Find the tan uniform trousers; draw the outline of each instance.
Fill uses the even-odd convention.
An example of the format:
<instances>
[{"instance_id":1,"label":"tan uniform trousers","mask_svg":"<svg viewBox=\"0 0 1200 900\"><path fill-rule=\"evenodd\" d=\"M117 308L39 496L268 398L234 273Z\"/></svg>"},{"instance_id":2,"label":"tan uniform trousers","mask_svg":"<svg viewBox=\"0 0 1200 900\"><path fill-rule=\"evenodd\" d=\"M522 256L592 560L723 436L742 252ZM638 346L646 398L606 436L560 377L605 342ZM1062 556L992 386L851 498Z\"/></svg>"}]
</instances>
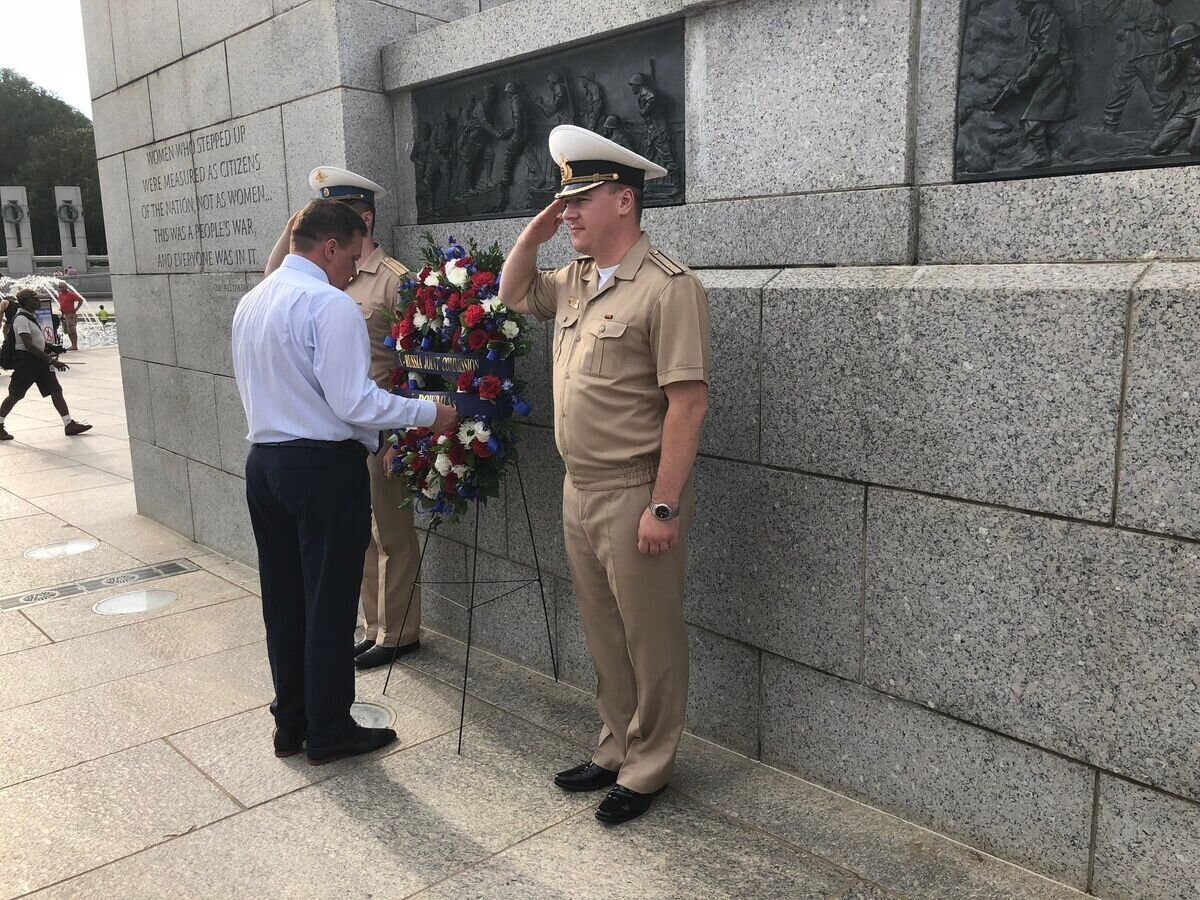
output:
<instances>
[{"instance_id":1,"label":"tan uniform trousers","mask_svg":"<svg viewBox=\"0 0 1200 900\"><path fill-rule=\"evenodd\" d=\"M694 511L694 492L690 479L682 494L680 540L668 553L656 557L638 552L638 524L651 498L652 484L606 490L581 490L567 476L565 480L563 513L565 544L584 631L597 676L597 703L603 725L593 763L619 773L618 784L641 793L652 793L669 782L685 722L688 687L688 643L683 607L688 528Z\"/></svg>"},{"instance_id":2,"label":"tan uniform trousers","mask_svg":"<svg viewBox=\"0 0 1200 900\"><path fill-rule=\"evenodd\" d=\"M420 549L411 507L399 508L409 496L402 480L386 478L383 451L368 457L372 511L372 537L365 557L361 596L365 627L365 638L385 647L410 644L418 639L421 615L420 587L412 585L419 575Z\"/></svg>"}]
</instances>

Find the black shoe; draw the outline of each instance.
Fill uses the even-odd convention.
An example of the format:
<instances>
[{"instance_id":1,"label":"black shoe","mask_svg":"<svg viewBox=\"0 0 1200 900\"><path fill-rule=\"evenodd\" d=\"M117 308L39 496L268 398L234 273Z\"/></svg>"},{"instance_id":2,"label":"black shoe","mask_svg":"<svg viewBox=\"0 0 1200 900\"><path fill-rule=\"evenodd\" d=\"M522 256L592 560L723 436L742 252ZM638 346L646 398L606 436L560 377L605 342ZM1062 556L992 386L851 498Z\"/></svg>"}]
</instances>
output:
<instances>
[{"instance_id":1,"label":"black shoe","mask_svg":"<svg viewBox=\"0 0 1200 900\"><path fill-rule=\"evenodd\" d=\"M0 441L13 440L14 436L7 431L4 426L0 425Z\"/></svg>"},{"instance_id":2,"label":"black shoe","mask_svg":"<svg viewBox=\"0 0 1200 900\"><path fill-rule=\"evenodd\" d=\"M279 758L286 758L297 754L302 751L304 743L304 738L291 735L276 728L274 734L273 740L274 744L275 756Z\"/></svg>"},{"instance_id":3,"label":"black shoe","mask_svg":"<svg viewBox=\"0 0 1200 900\"><path fill-rule=\"evenodd\" d=\"M93 425L73 420L65 426L64 431L67 436L74 436L93 429Z\"/></svg>"},{"instance_id":4,"label":"black shoe","mask_svg":"<svg viewBox=\"0 0 1200 900\"><path fill-rule=\"evenodd\" d=\"M596 818L606 824L619 824L636 818L648 811L652 804L653 799L665 790L665 786L652 793L645 794L636 792L617 784L612 789L596 811Z\"/></svg>"},{"instance_id":5,"label":"black shoe","mask_svg":"<svg viewBox=\"0 0 1200 900\"><path fill-rule=\"evenodd\" d=\"M369 649L355 657L354 665L359 669L369 669L388 664L392 661L393 655L398 659L419 650L420 644L419 640L399 647L386 647L378 645L374 645Z\"/></svg>"},{"instance_id":6,"label":"black shoe","mask_svg":"<svg viewBox=\"0 0 1200 900\"><path fill-rule=\"evenodd\" d=\"M364 640L357 642L354 646L354 656L356 657L367 651L376 645L375 640Z\"/></svg>"},{"instance_id":7,"label":"black shoe","mask_svg":"<svg viewBox=\"0 0 1200 900\"><path fill-rule=\"evenodd\" d=\"M585 792L598 790L615 784L619 773L607 770L592 762L588 762L556 774L554 778L554 783L561 788L569 792Z\"/></svg>"},{"instance_id":8,"label":"black shoe","mask_svg":"<svg viewBox=\"0 0 1200 900\"><path fill-rule=\"evenodd\" d=\"M347 737L328 747L315 749L310 745L307 751L309 765L323 765L341 759L373 752L394 742L397 738L396 732L390 728L368 728L357 726Z\"/></svg>"}]
</instances>

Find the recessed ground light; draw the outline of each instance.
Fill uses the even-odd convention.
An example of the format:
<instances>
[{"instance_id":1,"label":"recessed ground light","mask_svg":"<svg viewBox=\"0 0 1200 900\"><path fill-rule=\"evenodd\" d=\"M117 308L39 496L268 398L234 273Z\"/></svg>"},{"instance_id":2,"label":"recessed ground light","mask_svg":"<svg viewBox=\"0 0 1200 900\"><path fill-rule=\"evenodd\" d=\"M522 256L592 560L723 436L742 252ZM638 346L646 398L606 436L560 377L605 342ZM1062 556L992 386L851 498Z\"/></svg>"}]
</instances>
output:
<instances>
[{"instance_id":1,"label":"recessed ground light","mask_svg":"<svg viewBox=\"0 0 1200 900\"><path fill-rule=\"evenodd\" d=\"M379 728L388 727L394 722L394 716L391 710L379 704L364 702L355 702L351 708L351 714L354 720L362 727Z\"/></svg>"},{"instance_id":2,"label":"recessed ground light","mask_svg":"<svg viewBox=\"0 0 1200 900\"><path fill-rule=\"evenodd\" d=\"M160 609L178 600L178 593L162 590L143 590L122 594L100 601L93 606L93 612L103 615L119 615L144 613Z\"/></svg>"},{"instance_id":3,"label":"recessed ground light","mask_svg":"<svg viewBox=\"0 0 1200 900\"><path fill-rule=\"evenodd\" d=\"M38 560L46 560L66 557L84 553L96 549L99 545L98 540L87 538L78 538L67 541L33 548L25 552L25 557Z\"/></svg>"}]
</instances>

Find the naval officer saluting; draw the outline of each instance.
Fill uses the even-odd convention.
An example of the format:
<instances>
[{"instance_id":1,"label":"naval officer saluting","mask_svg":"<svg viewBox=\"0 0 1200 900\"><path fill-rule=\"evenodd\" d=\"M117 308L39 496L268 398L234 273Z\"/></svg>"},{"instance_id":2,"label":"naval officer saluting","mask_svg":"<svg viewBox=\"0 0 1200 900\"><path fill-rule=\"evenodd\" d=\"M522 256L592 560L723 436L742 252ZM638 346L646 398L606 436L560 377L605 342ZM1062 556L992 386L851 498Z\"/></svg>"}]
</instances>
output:
<instances>
[{"instance_id":1,"label":"naval officer saluting","mask_svg":"<svg viewBox=\"0 0 1200 900\"><path fill-rule=\"evenodd\" d=\"M686 539L694 504L692 472L706 405L711 364L709 306L703 287L690 271L654 247L640 226L643 182L667 175L667 170L616 143L577 126L562 125L550 132L549 151L562 170L562 187L554 202L526 226L505 263L499 297L510 309L554 320L553 375L556 443L565 463L563 514L566 550L586 639L597 674L597 702L603 725L592 760L557 775L554 782L569 792L612 788L595 815L604 823L617 824L643 814L669 781L683 728L687 702L688 644L683 608ZM567 225L574 248L584 256L555 272L536 271L537 247L552 238L562 222Z\"/></svg>"},{"instance_id":2,"label":"naval officer saluting","mask_svg":"<svg viewBox=\"0 0 1200 900\"><path fill-rule=\"evenodd\" d=\"M241 300L233 321L233 364L253 446L246 464L247 500L258 552L268 653L276 696L271 708L276 724L275 755L288 757L305 749L313 765L378 749L396 739L394 730L359 727L349 715L355 689L352 640L365 554L371 532L370 482L365 458L379 449L382 430L418 425L446 432L458 420L452 407L388 394L369 379L370 351L363 317L344 289L353 277L366 228L360 215L342 202L315 199L294 218L289 253L280 266Z\"/></svg>"}]
</instances>

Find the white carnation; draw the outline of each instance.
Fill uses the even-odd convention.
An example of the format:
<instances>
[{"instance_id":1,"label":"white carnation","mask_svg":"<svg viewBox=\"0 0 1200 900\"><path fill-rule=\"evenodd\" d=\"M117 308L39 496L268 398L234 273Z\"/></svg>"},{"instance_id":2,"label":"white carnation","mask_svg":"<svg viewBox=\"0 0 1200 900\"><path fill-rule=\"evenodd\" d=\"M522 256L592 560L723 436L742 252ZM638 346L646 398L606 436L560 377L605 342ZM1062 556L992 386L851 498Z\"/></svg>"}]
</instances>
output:
<instances>
[{"instance_id":1,"label":"white carnation","mask_svg":"<svg viewBox=\"0 0 1200 900\"><path fill-rule=\"evenodd\" d=\"M444 476L452 469L452 464L448 455L440 452L436 457L434 463L434 467L440 475Z\"/></svg>"},{"instance_id":2,"label":"white carnation","mask_svg":"<svg viewBox=\"0 0 1200 900\"><path fill-rule=\"evenodd\" d=\"M460 479L464 477L468 471L468 467L465 465L457 465L452 467L453 473Z\"/></svg>"},{"instance_id":3,"label":"white carnation","mask_svg":"<svg viewBox=\"0 0 1200 900\"><path fill-rule=\"evenodd\" d=\"M491 314L504 310L504 304L497 298L493 298L483 302L482 305L486 313Z\"/></svg>"},{"instance_id":4,"label":"white carnation","mask_svg":"<svg viewBox=\"0 0 1200 900\"><path fill-rule=\"evenodd\" d=\"M446 273L446 278L453 285L460 288L466 286L470 281L470 274L466 269L456 266L451 268L448 263Z\"/></svg>"},{"instance_id":5,"label":"white carnation","mask_svg":"<svg viewBox=\"0 0 1200 900\"><path fill-rule=\"evenodd\" d=\"M439 286L440 280L436 273L431 273L425 278L424 282L425 286L434 287Z\"/></svg>"},{"instance_id":6,"label":"white carnation","mask_svg":"<svg viewBox=\"0 0 1200 900\"><path fill-rule=\"evenodd\" d=\"M501 327L501 331L506 338L512 339L518 336L520 329L516 322L510 321L505 321Z\"/></svg>"},{"instance_id":7,"label":"white carnation","mask_svg":"<svg viewBox=\"0 0 1200 900\"><path fill-rule=\"evenodd\" d=\"M431 499L436 499L440 493L440 484L431 480L421 492L427 497Z\"/></svg>"},{"instance_id":8,"label":"white carnation","mask_svg":"<svg viewBox=\"0 0 1200 900\"><path fill-rule=\"evenodd\" d=\"M465 422L461 424L457 434L459 441L465 446L470 444L474 437L475 429L475 422Z\"/></svg>"},{"instance_id":9,"label":"white carnation","mask_svg":"<svg viewBox=\"0 0 1200 900\"><path fill-rule=\"evenodd\" d=\"M422 313L418 312L414 316L413 323L415 327L419 329L424 327L430 320Z\"/></svg>"}]
</instances>

